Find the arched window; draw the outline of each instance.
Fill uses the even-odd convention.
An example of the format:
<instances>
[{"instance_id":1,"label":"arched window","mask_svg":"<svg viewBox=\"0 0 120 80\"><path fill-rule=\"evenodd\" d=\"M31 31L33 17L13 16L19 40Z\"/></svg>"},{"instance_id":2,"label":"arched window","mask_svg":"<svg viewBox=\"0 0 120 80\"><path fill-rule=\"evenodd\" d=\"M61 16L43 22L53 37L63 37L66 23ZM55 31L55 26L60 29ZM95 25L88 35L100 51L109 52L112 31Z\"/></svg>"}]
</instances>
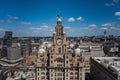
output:
<instances>
[{"instance_id":1,"label":"arched window","mask_svg":"<svg viewBox=\"0 0 120 80\"><path fill-rule=\"evenodd\" d=\"M58 48L59 53L61 53L61 48Z\"/></svg>"},{"instance_id":2,"label":"arched window","mask_svg":"<svg viewBox=\"0 0 120 80\"><path fill-rule=\"evenodd\" d=\"M64 59L60 57L55 60L58 62L62 62L60 63L64 62Z\"/></svg>"},{"instance_id":3,"label":"arched window","mask_svg":"<svg viewBox=\"0 0 120 80\"><path fill-rule=\"evenodd\" d=\"M70 75L73 75L73 72L71 72Z\"/></svg>"},{"instance_id":4,"label":"arched window","mask_svg":"<svg viewBox=\"0 0 120 80\"><path fill-rule=\"evenodd\" d=\"M42 75L45 75L45 72L41 72Z\"/></svg>"}]
</instances>

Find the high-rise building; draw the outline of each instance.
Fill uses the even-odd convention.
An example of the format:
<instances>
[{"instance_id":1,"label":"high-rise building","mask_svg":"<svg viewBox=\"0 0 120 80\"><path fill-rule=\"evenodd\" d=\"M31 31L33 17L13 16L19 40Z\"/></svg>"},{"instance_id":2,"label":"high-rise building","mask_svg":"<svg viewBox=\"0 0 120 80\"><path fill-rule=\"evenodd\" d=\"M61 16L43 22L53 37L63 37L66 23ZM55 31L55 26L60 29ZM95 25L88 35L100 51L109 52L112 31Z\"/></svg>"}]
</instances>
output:
<instances>
[{"instance_id":1,"label":"high-rise building","mask_svg":"<svg viewBox=\"0 0 120 80\"><path fill-rule=\"evenodd\" d=\"M36 66L37 66L36 68L37 80L85 80L84 62L84 60L82 57L82 54L80 54L80 50L79 48L75 49L76 48L68 49L71 48L67 45L66 34L63 29L65 28L63 27L61 18L58 16L57 24L55 28L55 32L53 34L53 42L52 47L47 50L49 51L45 51L45 49L41 47L39 50L36 60Z\"/></svg>"},{"instance_id":2,"label":"high-rise building","mask_svg":"<svg viewBox=\"0 0 120 80\"><path fill-rule=\"evenodd\" d=\"M21 54L23 57L24 53L23 55L25 47L28 47L29 52L29 56L32 51L31 44L31 40L27 38L23 38L21 41L20 46L21 44Z\"/></svg>"},{"instance_id":3,"label":"high-rise building","mask_svg":"<svg viewBox=\"0 0 120 80\"><path fill-rule=\"evenodd\" d=\"M3 45L5 45L9 47L12 46L12 32L10 31L6 31L5 34L3 42Z\"/></svg>"},{"instance_id":4,"label":"high-rise building","mask_svg":"<svg viewBox=\"0 0 120 80\"><path fill-rule=\"evenodd\" d=\"M6 57L7 55L7 47L11 47L12 45L12 32L11 31L7 31L6 30L5 35L3 39L3 56Z\"/></svg>"}]
</instances>

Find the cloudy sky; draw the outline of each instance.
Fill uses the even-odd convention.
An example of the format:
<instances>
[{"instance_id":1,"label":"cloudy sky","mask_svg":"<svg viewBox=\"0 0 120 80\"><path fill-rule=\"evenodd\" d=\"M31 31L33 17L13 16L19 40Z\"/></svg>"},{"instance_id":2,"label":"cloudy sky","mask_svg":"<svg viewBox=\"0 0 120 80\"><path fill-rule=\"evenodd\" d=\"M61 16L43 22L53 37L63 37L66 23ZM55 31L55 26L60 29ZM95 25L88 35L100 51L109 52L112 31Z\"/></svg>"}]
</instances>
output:
<instances>
[{"instance_id":1,"label":"cloudy sky","mask_svg":"<svg viewBox=\"0 0 120 80\"><path fill-rule=\"evenodd\" d=\"M5 31L9 31L7 30L13 31L13 36L52 36L52 34L54 31L57 19L57 14L60 14L62 19L62 21L64 28L65 33L66 31L67 36L90 36L95 35L95 36L99 35L103 35L103 30L107 30L107 34L110 35L119 35L120 33L120 1L118 0L0 0L0 37L3 37Z\"/></svg>"}]
</instances>

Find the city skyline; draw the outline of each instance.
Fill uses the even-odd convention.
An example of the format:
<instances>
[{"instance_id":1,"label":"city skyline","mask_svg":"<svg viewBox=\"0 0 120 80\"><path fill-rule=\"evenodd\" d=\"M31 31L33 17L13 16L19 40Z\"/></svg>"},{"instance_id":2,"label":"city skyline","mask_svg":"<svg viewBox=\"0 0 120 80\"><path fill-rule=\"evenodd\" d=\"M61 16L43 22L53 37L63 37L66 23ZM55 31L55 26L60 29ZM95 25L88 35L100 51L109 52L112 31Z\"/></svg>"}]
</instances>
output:
<instances>
[{"instance_id":1,"label":"city skyline","mask_svg":"<svg viewBox=\"0 0 120 80\"><path fill-rule=\"evenodd\" d=\"M34 0L26 1L22 0L18 1L14 0L8 1L10 0L0 0L0 12L1 10L0 17L0 37L3 37L5 31L9 31L7 30L13 31L13 36L52 36L53 32L55 31L54 28L56 26L57 14L60 14L65 31L68 37L69 36L91 36L95 35L95 36L99 35L103 35L103 29L107 29L107 35L119 35L120 33L120 9L119 10L120 1L118 0L98 0L100 1L92 0L64 0L66 1L62 0Z\"/></svg>"}]
</instances>

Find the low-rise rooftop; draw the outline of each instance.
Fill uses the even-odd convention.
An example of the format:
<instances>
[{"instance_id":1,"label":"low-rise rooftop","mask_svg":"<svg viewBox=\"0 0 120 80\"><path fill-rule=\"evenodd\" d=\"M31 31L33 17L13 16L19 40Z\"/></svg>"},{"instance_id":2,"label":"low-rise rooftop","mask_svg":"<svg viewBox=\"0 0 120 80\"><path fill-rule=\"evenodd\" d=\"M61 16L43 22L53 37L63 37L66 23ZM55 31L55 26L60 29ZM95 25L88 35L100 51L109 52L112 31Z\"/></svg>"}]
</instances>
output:
<instances>
[{"instance_id":1,"label":"low-rise rooftop","mask_svg":"<svg viewBox=\"0 0 120 80\"><path fill-rule=\"evenodd\" d=\"M110 71L111 71L111 73L118 75L120 75L120 57L94 57L93 59L100 64Z\"/></svg>"}]
</instances>

